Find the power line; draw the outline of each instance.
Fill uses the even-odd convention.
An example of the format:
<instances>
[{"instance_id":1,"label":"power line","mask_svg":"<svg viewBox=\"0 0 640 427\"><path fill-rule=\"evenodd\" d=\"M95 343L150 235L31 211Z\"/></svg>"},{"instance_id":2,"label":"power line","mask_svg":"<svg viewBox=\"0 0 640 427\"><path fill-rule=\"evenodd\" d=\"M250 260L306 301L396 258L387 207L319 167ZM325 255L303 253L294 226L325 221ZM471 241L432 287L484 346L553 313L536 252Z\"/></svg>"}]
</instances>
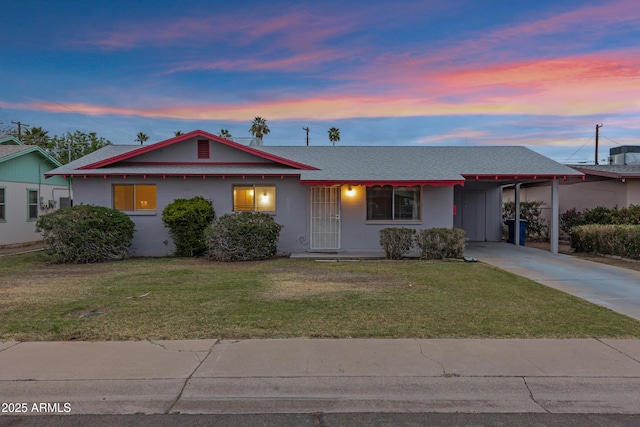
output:
<instances>
[{"instance_id":1,"label":"power line","mask_svg":"<svg viewBox=\"0 0 640 427\"><path fill-rule=\"evenodd\" d=\"M620 145L618 146L623 146L624 144L619 143L616 141L606 136L602 135L603 137L612 142L615 144Z\"/></svg>"},{"instance_id":2,"label":"power line","mask_svg":"<svg viewBox=\"0 0 640 427\"><path fill-rule=\"evenodd\" d=\"M95 119L95 117L75 110L68 106L60 102L56 101L48 101L38 98L34 96L29 97L36 101L45 102L49 102L60 106L68 110L73 113L77 114L98 124L106 128L110 128L113 132L114 130L122 135L126 135L127 139L132 136L127 133L123 132L117 129L112 128L108 125ZM11 81L15 84L21 86L26 90L31 93L37 92L36 88L22 81L17 80L11 77L7 77L6 79ZM16 122L11 122L16 124Z\"/></svg>"},{"instance_id":3,"label":"power line","mask_svg":"<svg viewBox=\"0 0 640 427\"><path fill-rule=\"evenodd\" d=\"M594 137L593 135L591 136L590 136L588 140L580 147L568 158L564 161L566 163L574 156L591 141Z\"/></svg>"}]
</instances>

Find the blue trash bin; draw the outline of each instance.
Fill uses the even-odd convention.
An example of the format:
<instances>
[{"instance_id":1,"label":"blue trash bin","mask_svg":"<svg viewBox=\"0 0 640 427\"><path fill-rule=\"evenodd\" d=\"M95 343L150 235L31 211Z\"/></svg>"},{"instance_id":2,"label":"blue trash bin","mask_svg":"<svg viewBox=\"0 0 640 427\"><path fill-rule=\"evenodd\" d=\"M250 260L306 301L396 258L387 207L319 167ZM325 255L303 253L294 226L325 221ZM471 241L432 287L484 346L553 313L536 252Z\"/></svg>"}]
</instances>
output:
<instances>
[{"instance_id":1,"label":"blue trash bin","mask_svg":"<svg viewBox=\"0 0 640 427\"><path fill-rule=\"evenodd\" d=\"M508 228L508 243L515 244L515 219L510 219L506 221ZM519 242L520 246L525 246L526 229L527 225L527 221L520 219Z\"/></svg>"}]
</instances>

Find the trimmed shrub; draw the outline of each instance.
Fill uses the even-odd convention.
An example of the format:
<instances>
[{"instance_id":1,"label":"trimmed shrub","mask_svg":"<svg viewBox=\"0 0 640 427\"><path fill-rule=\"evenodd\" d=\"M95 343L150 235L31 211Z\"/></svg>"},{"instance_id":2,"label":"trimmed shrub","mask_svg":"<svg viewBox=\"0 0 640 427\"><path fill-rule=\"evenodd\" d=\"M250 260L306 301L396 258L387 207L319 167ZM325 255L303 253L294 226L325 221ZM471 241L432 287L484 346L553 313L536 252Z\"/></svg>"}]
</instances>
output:
<instances>
[{"instance_id":1,"label":"trimmed shrub","mask_svg":"<svg viewBox=\"0 0 640 427\"><path fill-rule=\"evenodd\" d=\"M571 229L576 226L583 225L585 224L584 219L582 212L577 211L574 207L565 212L560 215L560 229L566 233L570 233Z\"/></svg>"},{"instance_id":2,"label":"trimmed shrub","mask_svg":"<svg viewBox=\"0 0 640 427\"><path fill-rule=\"evenodd\" d=\"M384 250L387 259L400 259L410 251L414 243L414 236L416 232L414 229L406 228L400 227L402 228L387 228L380 230L380 243Z\"/></svg>"},{"instance_id":3,"label":"trimmed shrub","mask_svg":"<svg viewBox=\"0 0 640 427\"><path fill-rule=\"evenodd\" d=\"M540 207L546 204L542 201L534 201L524 202L520 201L520 220L527 220L526 236L536 238L548 238L548 226L545 222ZM509 219L515 219L515 202L510 201L503 204L503 222Z\"/></svg>"},{"instance_id":4,"label":"trimmed shrub","mask_svg":"<svg viewBox=\"0 0 640 427\"><path fill-rule=\"evenodd\" d=\"M162 214L162 221L165 227L169 228L169 233L173 240L176 248L174 252L174 256L180 256L189 257L202 255L206 251L206 247L203 233L207 226L211 224L215 217L215 213L211 201L199 196L189 199L177 199L165 207Z\"/></svg>"},{"instance_id":5,"label":"trimmed shrub","mask_svg":"<svg viewBox=\"0 0 640 427\"><path fill-rule=\"evenodd\" d=\"M629 207L620 209L618 207L610 208L602 206L598 206L592 209L587 209L583 212L578 212L573 208L561 214L560 221L560 226L563 232L569 233L573 227L582 225L597 224L603 225L608 224L633 225L640 225L640 205L630 205Z\"/></svg>"},{"instance_id":6,"label":"trimmed shrub","mask_svg":"<svg viewBox=\"0 0 640 427\"><path fill-rule=\"evenodd\" d=\"M432 228L419 230L415 239L417 245L420 249L422 259L462 258L464 253L466 237L466 231L456 228Z\"/></svg>"},{"instance_id":7,"label":"trimmed shrub","mask_svg":"<svg viewBox=\"0 0 640 427\"><path fill-rule=\"evenodd\" d=\"M204 233L207 250L207 256L211 259L218 261L248 261L269 259L276 255L278 238L282 226L276 222L269 214L257 212L238 212L230 214L226 214L217 219Z\"/></svg>"},{"instance_id":8,"label":"trimmed shrub","mask_svg":"<svg viewBox=\"0 0 640 427\"><path fill-rule=\"evenodd\" d=\"M63 263L84 263L101 262L122 259L126 256L134 234L134 223L127 215L117 210L104 207L88 205L80 205L58 210L40 217L37 222L36 228L43 236L48 252L52 257L52 262Z\"/></svg>"},{"instance_id":9,"label":"trimmed shrub","mask_svg":"<svg viewBox=\"0 0 640 427\"><path fill-rule=\"evenodd\" d=\"M609 225L592 224L573 227L570 233L571 245L575 252L590 253L594 253L619 256L632 259L640 259L640 226L636 225Z\"/></svg>"}]
</instances>

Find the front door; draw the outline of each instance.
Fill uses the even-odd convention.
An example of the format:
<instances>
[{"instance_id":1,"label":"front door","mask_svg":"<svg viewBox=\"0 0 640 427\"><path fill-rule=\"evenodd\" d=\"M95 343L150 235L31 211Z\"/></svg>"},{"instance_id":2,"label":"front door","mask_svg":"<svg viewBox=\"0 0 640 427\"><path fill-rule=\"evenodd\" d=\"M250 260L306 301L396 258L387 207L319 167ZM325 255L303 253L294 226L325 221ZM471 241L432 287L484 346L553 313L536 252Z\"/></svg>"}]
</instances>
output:
<instances>
[{"instance_id":1,"label":"front door","mask_svg":"<svg viewBox=\"0 0 640 427\"><path fill-rule=\"evenodd\" d=\"M333 186L331 187L311 187L311 250L321 250L340 249L340 186Z\"/></svg>"},{"instance_id":2,"label":"front door","mask_svg":"<svg viewBox=\"0 0 640 427\"><path fill-rule=\"evenodd\" d=\"M471 241L486 241L486 196L485 192L477 191L464 191L462 195L463 208L462 213L462 228L466 231L468 240Z\"/></svg>"}]
</instances>

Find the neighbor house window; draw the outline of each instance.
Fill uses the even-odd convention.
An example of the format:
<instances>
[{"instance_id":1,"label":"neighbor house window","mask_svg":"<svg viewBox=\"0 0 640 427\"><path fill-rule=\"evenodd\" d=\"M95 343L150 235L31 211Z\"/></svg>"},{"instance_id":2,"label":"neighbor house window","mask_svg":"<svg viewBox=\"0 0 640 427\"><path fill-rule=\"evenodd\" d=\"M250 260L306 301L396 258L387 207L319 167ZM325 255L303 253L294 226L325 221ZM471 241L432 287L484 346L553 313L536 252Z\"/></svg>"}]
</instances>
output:
<instances>
[{"instance_id":1,"label":"neighbor house window","mask_svg":"<svg viewBox=\"0 0 640 427\"><path fill-rule=\"evenodd\" d=\"M28 220L33 221L38 219L38 210L39 212L38 203L38 191L29 189L27 192L28 214Z\"/></svg>"},{"instance_id":2,"label":"neighbor house window","mask_svg":"<svg viewBox=\"0 0 640 427\"><path fill-rule=\"evenodd\" d=\"M113 185L113 203L114 209L125 211L156 211L156 185L151 185L132 184L128 185Z\"/></svg>"},{"instance_id":3,"label":"neighbor house window","mask_svg":"<svg viewBox=\"0 0 640 427\"><path fill-rule=\"evenodd\" d=\"M420 220L420 196L421 192L419 186L409 187L374 186L367 188L367 220Z\"/></svg>"},{"instance_id":4,"label":"neighbor house window","mask_svg":"<svg viewBox=\"0 0 640 427\"><path fill-rule=\"evenodd\" d=\"M6 219L6 213L5 188L0 188L0 221L5 221Z\"/></svg>"},{"instance_id":5,"label":"neighbor house window","mask_svg":"<svg viewBox=\"0 0 640 427\"><path fill-rule=\"evenodd\" d=\"M209 140L198 140L197 143L197 155L198 159L209 159L210 157L210 147Z\"/></svg>"},{"instance_id":6,"label":"neighbor house window","mask_svg":"<svg viewBox=\"0 0 640 427\"><path fill-rule=\"evenodd\" d=\"M276 190L275 186L260 186L251 185L247 186L233 186L233 211L249 211L272 212L276 212Z\"/></svg>"}]
</instances>

